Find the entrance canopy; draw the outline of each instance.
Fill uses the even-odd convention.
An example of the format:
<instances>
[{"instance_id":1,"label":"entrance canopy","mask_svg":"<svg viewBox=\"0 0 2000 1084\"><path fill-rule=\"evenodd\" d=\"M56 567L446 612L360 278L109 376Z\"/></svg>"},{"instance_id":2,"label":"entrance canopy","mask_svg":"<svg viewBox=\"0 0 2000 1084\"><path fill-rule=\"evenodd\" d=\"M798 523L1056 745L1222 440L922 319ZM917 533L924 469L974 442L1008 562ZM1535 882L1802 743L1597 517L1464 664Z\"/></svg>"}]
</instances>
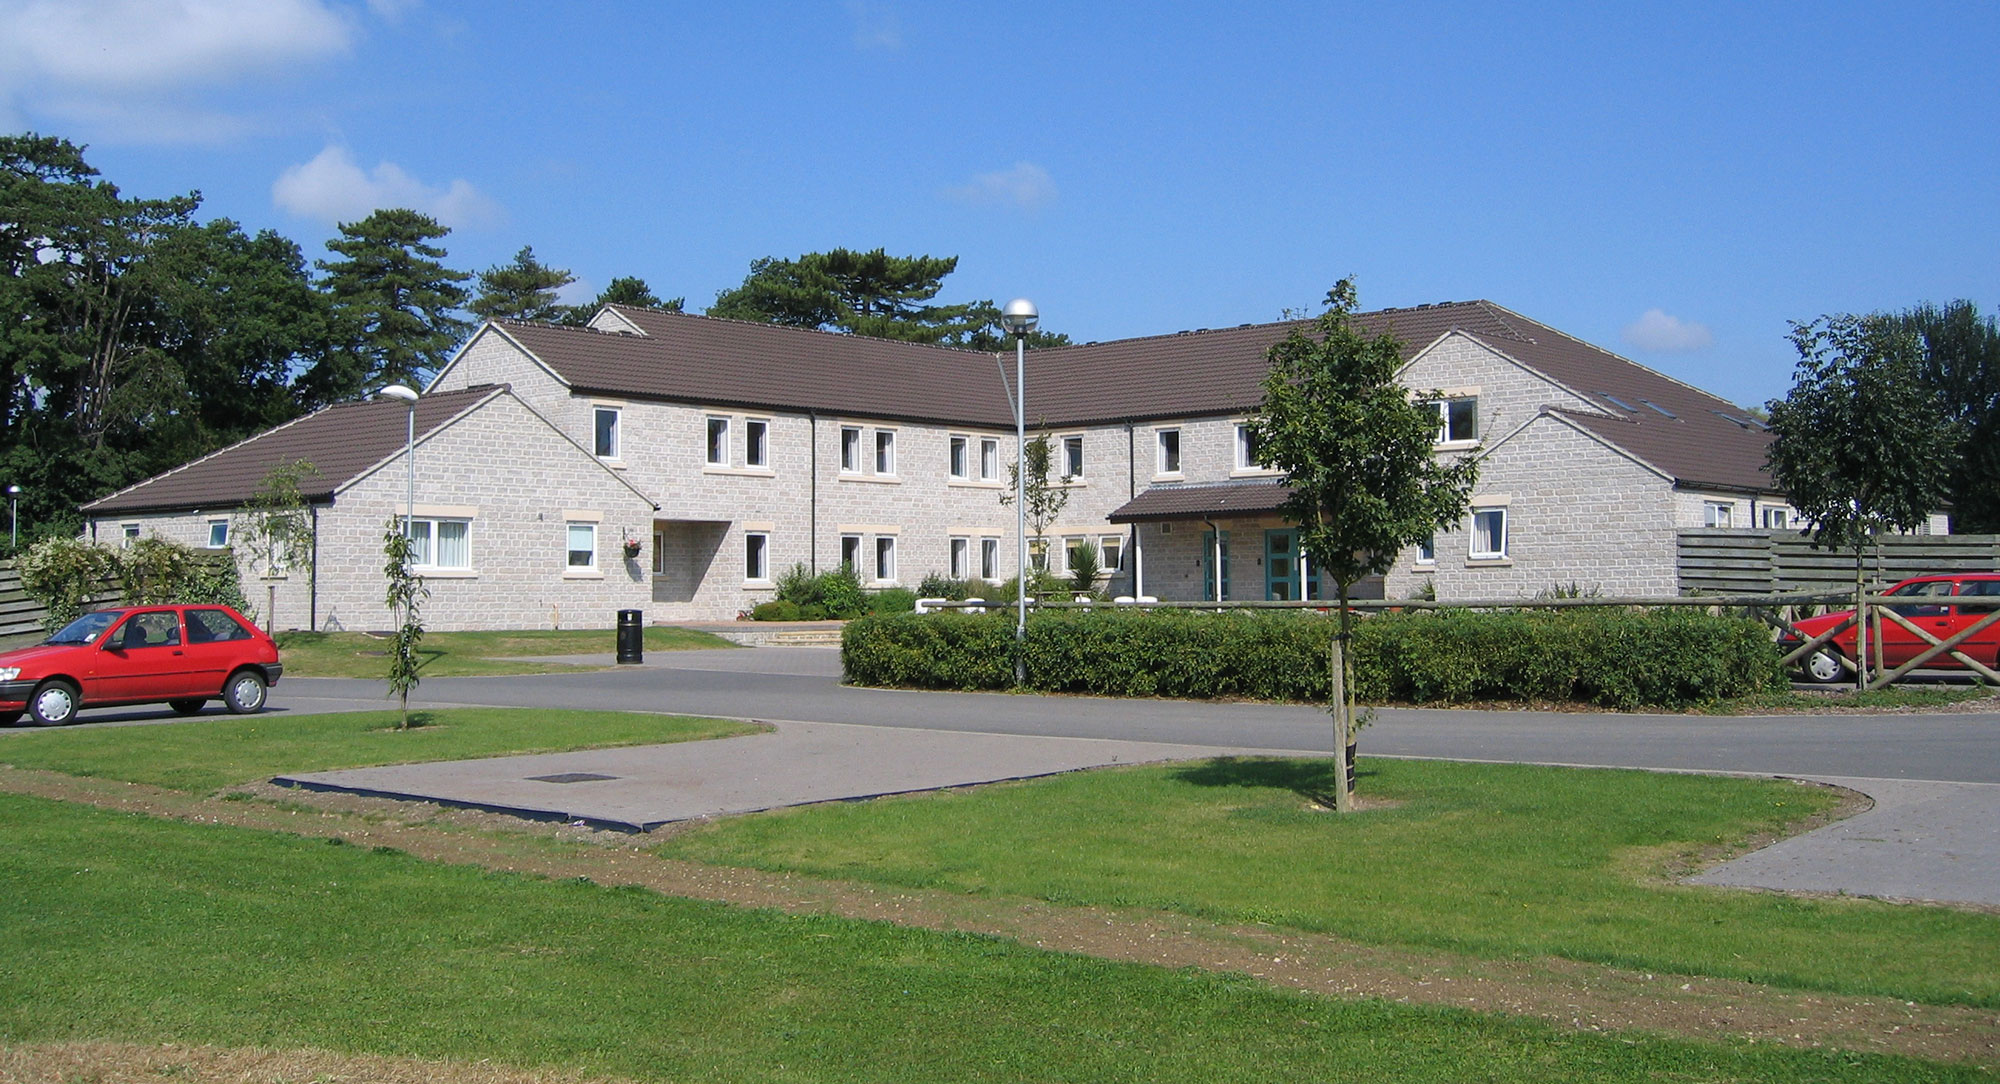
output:
<instances>
[{"instance_id":1,"label":"entrance canopy","mask_svg":"<svg viewBox=\"0 0 2000 1084\"><path fill-rule=\"evenodd\" d=\"M1255 480L1151 486L1106 517L1113 523L1130 523L1193 520L1213 518L1259 516L1275 513L1290 496L1290 488L1278 480L1259 479Z\"/></svg>"}]
</instances>

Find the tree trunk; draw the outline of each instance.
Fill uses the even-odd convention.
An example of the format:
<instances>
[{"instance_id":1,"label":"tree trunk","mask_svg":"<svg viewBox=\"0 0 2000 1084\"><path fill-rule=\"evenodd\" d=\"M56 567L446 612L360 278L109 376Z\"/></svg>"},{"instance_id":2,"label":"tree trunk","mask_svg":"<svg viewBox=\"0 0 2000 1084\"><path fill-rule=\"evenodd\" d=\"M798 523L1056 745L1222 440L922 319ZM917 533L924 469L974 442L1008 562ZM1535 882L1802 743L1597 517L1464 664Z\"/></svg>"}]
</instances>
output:
<instances>
[{"instance_id":1,"label":"tree trunk","mask_svg":"<svg viewBox=\"0 0 2000 1084\"><path fill-rule=\"evenodd\" d=\"M1339 625L1330 647L1330 706L1334 721L1335 757L1335 809L1343 814L1353 811L1353 796L1348 785L1348 748L1352 735L1346 648L1351 622L1347 583L1338 583Z\"/></svg>"},{"instance_id":2,"label":"tree trunk","mask_svg":"<svg viewBox=\"0 0 2000 1084\"><path fill-rule=\"evenodd\" d=\"M1864 604L1864 575L1862 551L1857 547L1855 575L1855 603L1856 645L1855 657L1856 671L1856 693L1863 692L1867 689L1869 636L1867 614Z\"/></svg>"}]
</instances>

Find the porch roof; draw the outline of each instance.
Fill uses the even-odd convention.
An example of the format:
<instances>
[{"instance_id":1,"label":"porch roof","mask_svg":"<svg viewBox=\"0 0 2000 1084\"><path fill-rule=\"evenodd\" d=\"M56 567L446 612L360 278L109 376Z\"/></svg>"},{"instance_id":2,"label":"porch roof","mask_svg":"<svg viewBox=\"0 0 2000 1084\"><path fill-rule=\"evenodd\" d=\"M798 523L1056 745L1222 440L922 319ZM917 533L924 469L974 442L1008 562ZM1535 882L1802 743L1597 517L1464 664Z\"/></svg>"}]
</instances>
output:
<instances>
[{"instance_id":1,"label":"porch roof","mask_svg":"<svg viewBox=\"0 0 2000 1084\"><path fill-rule=\"evenodd\" d=\"M1218 516L1233 517L1268 514L1277 511L1291 495L1290 488L1278 480L1259 479L1208 483L1169 484L1150 487L1108 515L1108 520L1117 523L1192 520Z\"/></svg>"}]
</instances>

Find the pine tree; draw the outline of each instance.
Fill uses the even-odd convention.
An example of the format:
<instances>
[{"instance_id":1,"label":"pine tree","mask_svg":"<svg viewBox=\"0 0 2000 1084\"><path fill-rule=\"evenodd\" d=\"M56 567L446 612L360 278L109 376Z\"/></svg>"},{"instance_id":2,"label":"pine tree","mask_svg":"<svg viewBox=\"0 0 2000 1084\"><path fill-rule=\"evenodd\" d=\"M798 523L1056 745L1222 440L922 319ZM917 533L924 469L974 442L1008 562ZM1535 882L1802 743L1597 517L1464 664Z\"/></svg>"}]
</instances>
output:
<instances>
[{"instance_id":1,"label":"pine tree","mask_svg":"<svg viewBox=\"0 0 2000 1084\"><path fill-rule=\"evenodd\" d=\"M574 277L568 270L549 267L536 259L531 246L523 246L510 264L493 266L477 275L478 293L467 307L472 313L483 318L540 321L554 321L563 317L569 309L557 300L560 289L574 282Z\"/></svg>"},{"instance_id":2,"label":"pine tree","mask_svg":"<svg viewBox=\"0 0 2000 1084\"><path fill-rule=\"evenodd\" d=\"M340 238L326 242L329 250L344 258L316 263L324 275L321 286L330 297L336 346L298 381L302 398L315 405L350 399L389 382L418 385L445 362L470 325L455 313L467 301L463 283L473 276L444 267L445 249L429 243L447 236L450 230L429 217L408 209L378 210L359 222L340 224Z\"/></svg>"}]
</instances>

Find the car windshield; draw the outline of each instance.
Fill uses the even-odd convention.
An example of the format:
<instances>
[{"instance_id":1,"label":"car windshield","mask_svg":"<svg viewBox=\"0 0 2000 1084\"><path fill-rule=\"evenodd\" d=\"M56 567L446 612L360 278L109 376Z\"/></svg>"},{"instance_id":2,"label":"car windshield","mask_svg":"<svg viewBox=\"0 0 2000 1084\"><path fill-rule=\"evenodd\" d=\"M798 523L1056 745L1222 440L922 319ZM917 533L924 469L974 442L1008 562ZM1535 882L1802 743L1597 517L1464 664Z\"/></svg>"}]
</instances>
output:
<instances>
[{"instance_id":1,"label":"car windshield","mask_svg":"<svg viewBox=\"0 0 2000 1084\"><path fill-rule=\"evenodd\" d=\"M88 644L94 642L120 615L120 611L100 611L85 614L68 624L43 642L47 644Z\"/></svg>"}]
</instances>

